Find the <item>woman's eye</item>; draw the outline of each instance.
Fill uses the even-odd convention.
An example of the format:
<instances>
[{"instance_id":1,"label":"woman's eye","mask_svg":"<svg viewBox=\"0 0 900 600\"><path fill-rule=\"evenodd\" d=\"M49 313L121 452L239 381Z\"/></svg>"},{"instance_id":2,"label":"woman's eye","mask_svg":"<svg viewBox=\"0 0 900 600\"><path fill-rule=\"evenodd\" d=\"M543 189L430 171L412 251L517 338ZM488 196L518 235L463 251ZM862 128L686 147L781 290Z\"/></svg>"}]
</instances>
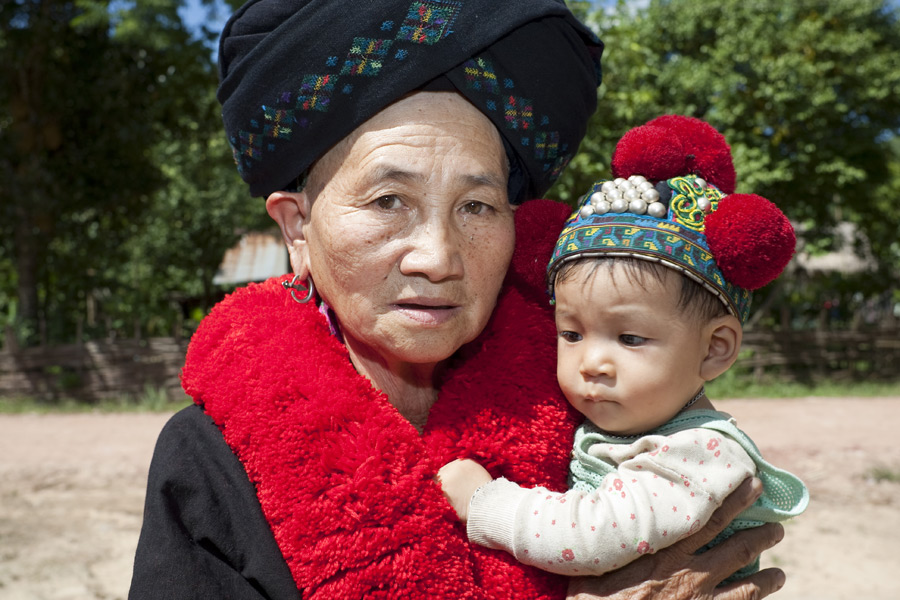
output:
<instances>
[{"instance_id":1,"label":"woman's eye","mask_svg":"<svg viewBox=\"0 0 900 600\"><path fill-rule=\"evenodd\" d=\"M575 332L571 331L562 331L557 335L564 340L571 343L580 341L583 337L581 335Z\"/></svg>"},{"instance_id":2,"label":"woman's eye","mask_svg":"<svg viewBox=\"0 0 900 600\"><path fill-rule=\"evenodd\" d=\"M484 213L490 209L488 205L482 202L475 201L471 201L464 204L462 210L467 213L473 215L479 215Z\"/></svg>"},{"instance_id":3,"label":"woman's eye","mask_svg":"<svg viewBox=\"0 0 900 600\"><path fill-rule=\"evenodd\" d=\"M400 208L402 204L400 198L394 195L387 195L379 198L375 201L376 205L381 209L388 210Z\"/></svg>"},{"instance_id":4,"label":"woman's eye","mask_svg":"<svg viewBox=\"0 0 900 600\"><path fill-rule=\"evenodd\" d=\"M631 334L623 334L618 337L622 343L627 346L637 346L643 344L647 339L637 335Z\"/></svg>"}]
</instances>

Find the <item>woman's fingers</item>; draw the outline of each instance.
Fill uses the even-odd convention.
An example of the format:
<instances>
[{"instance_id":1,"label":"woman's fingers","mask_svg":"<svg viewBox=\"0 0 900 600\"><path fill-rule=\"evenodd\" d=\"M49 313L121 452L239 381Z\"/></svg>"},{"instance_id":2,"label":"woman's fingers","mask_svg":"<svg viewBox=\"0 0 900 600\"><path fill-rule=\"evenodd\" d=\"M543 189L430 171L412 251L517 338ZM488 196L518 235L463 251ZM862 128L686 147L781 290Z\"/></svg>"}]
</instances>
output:
<instances>
[{"instance_id":1,"label":"woman's fingers","mask_svg":"<svg viewBox=\"0 0 900 600\"><path fill-rule=\"evenodd\" d=\"M785 580L784 573L777 569L766 569L738 582L716 589L716 584L753 560L764 551L775 545L783 538L784 530L780 524L768 524L738 532L719 545L699 555L694 553L710 542L740 513L755 502L763 490L761 480L749 477L730 495L702 530L653 555L646 555L620 569L598 578L573 578L570 583L568 599L573 600L628 598L663 598L673 600L701 599L734 600L754 600L768 596L782 587Z\"/></svg>"},{"instance_id":2,"label":"woman's fingers","mask_svg":"<svg viewBox=\"0 0 900 600\"><path fill-rule=\"evenodd\" d=\"M717 600L755 600L766 597L780 589L785 584L785 574L779 569L770 568L762 570L738 582L716 589L713 597Z\"/></svg>"},{"instance_id":3,"label":"woman's fingers","mask_svg":"<svg viewBox=\"0 0 900 600\"><path fill-rule=\"evenodd\" d=\"M694 534L676 544L679 548L687 554L692 554L709 543L739 514L754 503L761 495L763 491L763 486L761 481L755 477L747 479L727 497L721 506L717 509L704 527Z\"/></svg>"},{"instance_id":4,"label":"woman's fingers","mask_svg":"<svg viewBox=\"0 0 900 600\"><path fill-rule=\"evenodd\" d=\"M694 568L708 572L715 581L721 581L740 568L748 564L764 551L772 547L781 541L784 535L784 529L780 524L772 523L740 531L709 551L697 556L695 561Z\"/></svg>"},{"instance_id":5,"label":"woman's fingers","mask_svg":"<svg viewBox=\"0 0 900 600\"><path fill-rule=\"evenodd\" d=\"M752 561L764 551L771 548L783 539L784 531L780 524L772 523L761 526L739 531L720 544L706 552L693 557L690 569L700 572L707 573L712 581L719 582ZM748 478L729 496L704 527L695 534L675 544L672 548L692 554L710 542L743 510L753 504L763 491L762 482L756 478ZM778 589L784 582L784 574L779 570L775 569L758 576L746 579L740 584L716 589L715 597L729 589L734 595L724 595L725 599L761 598Z\"/></svg>"}]
</instances>

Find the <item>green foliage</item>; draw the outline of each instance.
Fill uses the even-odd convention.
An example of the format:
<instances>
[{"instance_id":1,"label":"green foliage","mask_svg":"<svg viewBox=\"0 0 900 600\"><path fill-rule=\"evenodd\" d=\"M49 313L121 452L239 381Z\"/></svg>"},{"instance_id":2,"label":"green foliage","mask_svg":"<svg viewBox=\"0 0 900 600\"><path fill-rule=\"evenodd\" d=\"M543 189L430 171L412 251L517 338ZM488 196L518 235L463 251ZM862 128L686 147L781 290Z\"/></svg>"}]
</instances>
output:
<instances>
[{"instance_id":1,"label":"green foliage","mask_svg":"<svg viewBox=\"0 0 900 600\"><path fill-rule=\"evenodd\" d=\"M900 397L900 380L892 382L834 381L826 379L809 382L803 382L774 377L759 379L736 366L721 376L706 384L706 391L712 400L735 398L791 398L814 397Z\"/></svg>"},{"instance_id":2,"label":"green foliage","mask_svg":"<svg viewBox=\"0 0 900 600\"><path fill-rule=\"evenodd\" d=\"M595 10L591 19L606 45L600 105L574 166L551 194L571 201L598 176L609 177L608 161L616 140L629 129L663 113L685 114L706 120L722 132L731 143L738 175L738 192L759 194L776 201L794 221L805 224L804 236L813 241L831 240L831 228L842 219L858 224L880 266L882 285L897 284L900 255L895 235L900 228L900 205L897 200L900 183L900 160L895 136L900 128L900 28L896 6L881 0L792 1L774 0L699 2L692 0L655 0L639 11L620 1L613 11Z\"/></svg>"},{"instance_id":3,"label":"green foliage","mask_svg":"<svg viewBox=\"0 0 900 600\"><path fill-rule=\"evenodd\" d=\"M271 223L260 200L247 198L244 184L237 175L226 140L219 132L218 108L210 88L207 97L208 120L212 122L205 127L198 127L196 122L185 122L179 133L167 132L153 150L157 161L161 166L167 184L155 197L141 228L123 247L123 253L128 257L129 273L119 273L119 289L127 291L127 295L120 295L120 312L124 317L137 318L146 310L169 317L152 320L144 319L149 334L163 334L171 330L174 300L198 299L203 307L209 308L218 296L212 282L225 251L239 241L242 232L270 227Z\"/></svg>"},{"instance_id":4,"label":"green foliage","mask_svg":"<svg viewBox=\"0 0 900 600\"><path fill-rule=\"evenodd\" d=\"M3 43L0 53L0 121L5 125L0 132L0 169L4 182L0 197L4 217L0 223L5 255L16 265L18 317L33 323L42 303L78 293L79 282L65 274L67 269L81 270L86 262L102 259L104 249L123 240L125 227L143 210L142 193L159 186L158 172L145 156L144 143L153 136L153 119L146 118L154 107L155 65L139 58L141 50L133 46L113 44L105 29L84 27L76 30L69 23L80 14L74 3L21 1L5 3L0 11Z\"/></svg>"},{"instance_id":5,"label":"green foliage","mask_svg":"<svg viewBox=\"0 0 900 600\"><path fill-rule=\"evenodd\" d=\"M198 39L184 27L177 12L182 2L170 0L137 0L127 3L90 0L18 0L0 5L0 175L5 183L0 188L0 324L11 325L21 342L69 341L81 330L86 335L135 332L135 322L146 333L168 333L178 316L177 298L196 297L207 308L215 296L210 280L226 248L234 243L242 228L256 227L265 210L248 200L232 166L214 98L216 73L205 38Z\"/></svg>"},{"instance_id":6,"label":"green foliage","mask_svg":"<svg viewBox=\"0 0 900 600\"><path fill-rule=\"evenodd\" d=\"M879 483L883 482L890 483L900 483L900 470L894 469L884 466L876 466L871 468L866 472L865 477L867 479Z\"/></svg>"},{"instance_id":7,"label":"green foliage","mask_svg":"<svg viewBox=\"0 0 900 600\"><path fill-rule=\"evenodd\" d=\"M201 315L220 293L210 282L222 256L243 231L268 226L262 203L249 199L234 170L214 98L216 75L209 47L217 32L188 32L177 13L186 0L12 0L0 3L0 269L0 328L7 327L22 343L71 341L80 331L83 336L169 334L182 309ZM596 2L575 0L568 3L599 32L606 45L598 108L579 153L550 196L573 202L595 179L609 176L609 157L623 132L662 113L684 113L708 120L731 140L739 176L739 191L758 193L777 201L791 218L804 225L808 248L825 251L834 246L830 229L837 221L851 221L864 236L879 270L851 278L823 279L770 292L777 301L806 306L799 318L814 321L823 287L833 286L847 307L858 293L889 295L898 282L900 211L900 35L896 5L880 0L773 0L698 2L691 0L655 0L638 10L624 1L600 10ZM221 0L202 0L210 11L218 10ZM243 0L224 0L231 9Z\"/></svg>"},{"instance_id":8,"label":"green foliage","mask_svg":"<svg viewBox=\"0 0 900 600\"><path fill-rule=\"evenodd\" d=\"M152 412L150 413L174 412L191 404L191 400L187 395L177 393L170 395L165 389L148 385L141 393L133 396L128 395L91 402L68 397L56 398L12 397L0 397L0 414L47 413L85 413Z\"/></svg>"}]
</instances>

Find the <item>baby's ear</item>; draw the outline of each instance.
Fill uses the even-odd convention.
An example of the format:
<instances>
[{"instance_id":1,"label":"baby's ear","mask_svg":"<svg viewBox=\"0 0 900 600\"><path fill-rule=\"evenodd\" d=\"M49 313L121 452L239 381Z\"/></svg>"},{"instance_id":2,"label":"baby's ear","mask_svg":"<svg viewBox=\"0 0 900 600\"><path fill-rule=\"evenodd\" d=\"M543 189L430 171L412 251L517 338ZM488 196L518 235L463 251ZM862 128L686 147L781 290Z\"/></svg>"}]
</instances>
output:
<instances>
[{"instance_id":1,"label":"baby's ear","mask_svg":"<svg viewBox=\"0 0 900 600\"><path fill-rule=\"evenodd\" d=\"M736 360L740 351L742 340L742 326L737 318L730 314L713 319L707 326L705 330L708 337L708 352L701 363L700 375L705 381L709 381L719 376L729 369Z\"/></svg>"}]
</instances>

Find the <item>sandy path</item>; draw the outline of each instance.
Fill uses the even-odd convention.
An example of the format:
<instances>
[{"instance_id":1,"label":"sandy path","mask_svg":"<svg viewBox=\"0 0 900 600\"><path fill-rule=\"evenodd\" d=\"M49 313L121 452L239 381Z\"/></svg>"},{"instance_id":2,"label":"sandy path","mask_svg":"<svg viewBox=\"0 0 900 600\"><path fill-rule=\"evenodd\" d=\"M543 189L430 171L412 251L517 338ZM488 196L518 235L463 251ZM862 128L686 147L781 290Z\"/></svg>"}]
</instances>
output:
<instances>
[{"instance_id":1,"label":"sandy path","mask_svg":"<svg viewBox=\"0 0 900 600\"><path fill-rule=\"evenodd\" d=\"M770 461L799 475L810 488L811 504L805 515L786 524L786 539L763 557L763 566L779 566L788 573L788 584L776 597L780 600L900 600L900 482L900 446L897 442L900 423L900 398L886 399L826 399L731 401L717 403L718 407L733 414L741 427L753 437L764 454ZM882 467L894 474L894 483L871 479L872 467Z\"/></svg>"},{"instance_id":2,"label":"sandy path","mask_svg":"<svg viewBox=\"0 0 900 600\"><path fill-rule=\"evenodd\" d=\"M125 599L131 576L131 567L141 521L147 471L156 437L169 415L155 414L42 415L0 416L0 597L4 600Z\"/></svg>"},{"instance_id":3,"label":"sandy path","mask_svg":"<svg viewBox=\"0 0 900 600\"><path fill-rule=\"evenodd\" d=\"M140 524L146 472L157 433L169 415L121 414L113 415L43 415L0 416L0 600L98 599L125 599ZM900 421L900 399L828 399L720 401L718 407L732 413L771 461L800 475L810 485L813 501L806 515L787 525L787 540L764 557L764 565L778 565L788 572L788 585L776 597L780 600L805 599L828 600L896 600L900 595L900 483L878 482L866 477L873 466L881 466L900 476L900 447L894 442Z\"/></svg>"}]
</instances>

